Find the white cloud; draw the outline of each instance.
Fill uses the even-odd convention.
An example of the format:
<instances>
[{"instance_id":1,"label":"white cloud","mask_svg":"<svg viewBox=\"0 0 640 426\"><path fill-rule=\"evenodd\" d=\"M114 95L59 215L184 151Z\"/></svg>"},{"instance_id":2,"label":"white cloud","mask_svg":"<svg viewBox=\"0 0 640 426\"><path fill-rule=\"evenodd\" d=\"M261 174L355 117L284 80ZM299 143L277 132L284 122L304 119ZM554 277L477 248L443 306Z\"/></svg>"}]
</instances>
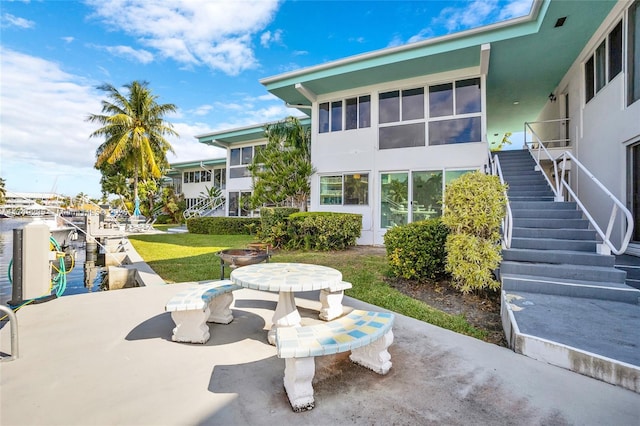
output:
<instances>
[{"instance_id":1,"label":"white cloud","mask_svg":"<svg viewBox=\"0 0 640 426\"><path fill-rule=\"evenodd\" d=\"M154 58L152 53L143 49L136 50L129 46L124 46L121 45L117 46L106 46L100 47L113 55L117 56L133 61L139 62L145 64L152 62Z\"/></svg>"},{"instance_id":2,"label":"white cloud","mask_svg":"<svg viewBox=\"0 0 640 426\"><path fill-rule=\"evenodd\" d=\"M1 23L2 27L16 27L24 29L29 29L35 27L35 22L33 21L18 17L8 13L3 13L1 19Z\"/></svg>"},{"instance_id":3,"label":"white cloud","mask_svg":"<svg viewBox=\"0 0 640 426\"><path fill-rule=\"evenodd\" d=\"M271 21L279 5L279 0L259 0L207 2L196 0L113 0L106 2L102 0L88 0L88 4L94 8L95 12L93 16L103 21L112 28L123 31L138 38L139 42L158 51L162 56L173 59L187 66L196 66L205 65L216 70L221 70L230 75L236 75L246 69L255 68L257 64L252 45L252 37L264 29Z\"/></svg>"},{"instance_id":4,"label":"white cloud","mask_svg":"<svg viewBox=\"0 0 640 426\"><path fill-rule=\"evenodd\" d=\"M197 116L201 116L206 115L213 109L213 105L201 105L195 109L190 111L190 113Z\"/></svg>"},{"instance_id":5,"label":"white cloud","mask_svg":"<svg viewBox=\"0 0 640 426\"><path fill-rule=\"evenodd\" d=\"M104 99L104 93L94 88L101 82L91 81L64 71L59 64L0 47L0 82L2 89L0 96L0 155L1 162L0 177L5 178L7 190L18 191L48 192L55 189L59 193L73 195L83 192L95 198L100 196L100 173L94 169L96 149L102 141L88 136L97 128L96 124L84 121L89 114L101 112L100 100ZM224 156L216 149L198 143L194 136L211 131L210 125L200 123L195 125L179 122L167 116L180 136L168 138L177 155L168 154L169 162L176 162ZM253 122L271 113L245 111L243 124Z\"/></svg>"},{"instance_id":6,"label":"white cloud","mask_svg":"<svg viewBox=\"0 0 640 426\"><path fill-rule=\"evenodd\" d=\"M272 33L271 31L267 31L261 35L260 40L260 44L264 47L268 47L273 44L282 44L282 30L278 29Z\"/></svg>"},{"instance_id":7,"label":"white cloud","mask_svg":"<svg viewBox=\"0 0 640 426\"><path fill-rule=\"evenodd\" d=\"M532 4L532 0L513 0L508 4L500 11L499 20L505 20L517 17L528 15L531 10Z\"/></svg>"},{"instance_id":8,"label":"white cloud","mask_svg":"<svg viewBox=\"0 0 640 426\"><path fill-rule=\"evenodd\" d=\"M60 38L68 44L74 41L75 39L74 37L70 36L65 36L67 37L62 37Z\"/></svg>"},{"instance_id":9,"label":"white cloud","mask_svg":"<svg viewBox=\"0 0 640 426\"><path fill-rule=\"evenodd\" d=\"M294 56L301 56L308 55L309 53L308 51L304 50L295 50L291 53L293 57Z\"/></svg>"}]
</instances>

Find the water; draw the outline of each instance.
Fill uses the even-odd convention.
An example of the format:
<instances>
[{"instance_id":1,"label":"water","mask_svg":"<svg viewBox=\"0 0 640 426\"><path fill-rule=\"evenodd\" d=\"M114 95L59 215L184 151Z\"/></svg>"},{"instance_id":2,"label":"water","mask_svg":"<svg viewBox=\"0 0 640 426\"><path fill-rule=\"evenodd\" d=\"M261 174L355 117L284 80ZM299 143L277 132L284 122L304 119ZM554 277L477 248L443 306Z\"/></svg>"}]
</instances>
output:
<instances>
[{"instance_id":1,"label":"water","mask_svg":"<svg viewBox=\"0 0 640 426\"><path fill-rule=\"evenodd\" d=\"M90 257L87 262L84 242L73 242L71 247L76 251L75 264L73 268L67 275L67 285L63 296L98 291L100 291L104 275L104 269L95 263L97 263L96 255L90 253ZM9 264L12 259L13 253L13 229L20 229L35 219L29 218L2 218L0 221L0 303L6 304L12 297L12 286L8 276Z\"/></svg>"}]
</instances>

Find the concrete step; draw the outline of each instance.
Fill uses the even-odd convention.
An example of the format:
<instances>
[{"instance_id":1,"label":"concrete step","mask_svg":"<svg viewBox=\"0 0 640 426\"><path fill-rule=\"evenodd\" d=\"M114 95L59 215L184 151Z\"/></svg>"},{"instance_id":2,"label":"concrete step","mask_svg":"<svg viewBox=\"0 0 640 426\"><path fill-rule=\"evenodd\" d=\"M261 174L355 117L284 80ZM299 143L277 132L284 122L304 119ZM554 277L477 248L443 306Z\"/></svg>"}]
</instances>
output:
<instances>
[{"instance_id":1,"label":"concrete step","mask_svg":"<svg viewBox=\"0 0 640 426\"><path fill-rule=\"evenodd\" d=\"M555 249L547 250L527 249L513 248L502 250L503 260L510 261L536 263L561 264L574 265L587 265L613 268L615 263L615 256L607 255L601 255L594 252L585 252Z\"/></svg>"},{"instance_id":2,"label":"concrete step","mask_svg":"<svg viewBox=\"0 0 640 426\"><path fill-rule=\"evenodd\" d=\"M529 181L516 182L518 183L511 182L507 182L509 192L513 193L523 191L551 191L550 186L544 181L535 182Z\"/></svg>"},{"instance_id":3,"label":"concrete step","mask_svg":"<svg viewBox=\"0 0 640 426\"><path fill-rule=\"evenodd\" d=\"M561 209L515 209L512 207L513 218L538 218L555 219L559 218L566 219L580 219L583 217L582 212L577 210Z\"/></svg>"},{"instance_id":4,"label":"concrete step","mask_svg":"<svg viewBox=\"0 0 640 426\"><path fill-rule=\"evenodd\" d=\"M589 226L589 221L585 219L565 219L557 218L559 219L550 218L552 219L544 218L520 218L514 217L513 222L513 226L519 228L534 228L557 229L587 229Z\"/></svg>"},{"instance_id":5,"label":"concrete step","mask_svg":"<svg viewBox=\"0 0 640 426\"><path fill-rule=\"evenodd\" d=\"M531 196L523 195L509 195L508 197L510 201L522 201L526 202L533 201L554 201L555 196L551 195L540 196L538 195Z\"/></svg>"},{"instance_id":6,"label":"concrete step","mask_svg":"<svg viewBox=\"0 0 640 426\"><path fill-rule=\"evenodd\" d=\"M597 243L595 240L553 239L555 238L512 238L511 243L511 248L522 249L551 250L565 250L589 252L595 252Z\"/></svg>"},{"instance_id":7,"label":"concrete step","mask_svg":"<svg viewBox=\"0 0 640 426\"><path fill-rule=\"evenodd\" d=\"M511 201L510 204L512 210L521 209L541 209L548 210L552 209L556 210L557 209L576 210L578 205L574 202L550 202L546 201L540 202L532 201L528 202L516 201Z\"/></svg>"},{"instance_id":8,"label":"concrete step","mask_svg":"<svg viewBox=\"0 0 640 426\"><path fill-rule=\"evenodd\" d=\"M626 273L611 267L606 267L582 265L578 268L576 265L560 264L532 263L509 261L502 261L500 269L500 274L517 275L525 275L537 277L543 277L564 280L577 280L575 281L602 282L625 284Z\"/></svg>"},{"instance_id":9,"label":"concrete step","mask_svg":"<svg viewBox=\"0 0 640 426\"><path fill-rule=\"evenodd\" d=\"M512 234L512 238L542 238L568 240L569 239L573 240L592 241L596 241L596 231L592 229L569 229L545 227L535 228L514 226Z\"/></svg>"},{"instance_id":10,"label":"concrete step","mask_svg":"<svg viewBox=\"0 0 640 426\"><path fill-rule=\"evenodd\" d=\"M549 197L554 198L554 194L550 189L546 190L515 190L507 189L507 195L510 200L513 197L526 197L530 198L535 197Z\"/></svg>"},{"instance_id":11,"label":"concrete step","mask_svg":"<svg viewBox=\"0 0 640 426\"><path fill-rule=\"evenodd\" d=\"M544 178L539 171L534 170L534 167L530 168L526 167L527 168L507 168L501 169L503 177L508 180L509 179L517 177L521 177L525 176L530 177L535 177L539 176Z\"/></svg>"},{"instance_id":12,"label":"concrete step","mask_svg":"<svg viewBox=\"0 0 640 426\"><path fill-rule=\"evenodd\" d=\"M512 291L561 296L613 301L636 305L640 303L640 290L635 289L624 284L613 282L591 282L571 280L556 280L527 275L517 275L501 273L502 289L508 292Z\"/></svg>"},{"instance_id":13,"label":"concrete step","mask_svg":"<svg viewBox=\"0 0 640 426\"><path fill-rule=\"evenodd\" d=\"M543 184L548 185L548 184L544 177L540 175L520 176L512 176L507 178L503 175L505 182L512 186L516 186L528 184L528 183L533 184Z\"/></svg>"}]
</instances>

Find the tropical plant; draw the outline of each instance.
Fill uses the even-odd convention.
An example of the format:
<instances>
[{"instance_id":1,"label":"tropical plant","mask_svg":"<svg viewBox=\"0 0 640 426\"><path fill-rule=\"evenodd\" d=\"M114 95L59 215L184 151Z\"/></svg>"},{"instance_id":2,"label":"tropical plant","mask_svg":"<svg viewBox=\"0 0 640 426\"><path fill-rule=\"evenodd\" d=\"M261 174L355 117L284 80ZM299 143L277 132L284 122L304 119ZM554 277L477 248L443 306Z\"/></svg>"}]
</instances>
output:
<instances>
[{"instance_id":1,"label":"tropical plant","mask_svg":"<svg viewBox=\"0 0 640 426\"><path fill-rule=\"evenodd\" d=\"M205 186L205 191L201 191L199 194L199 198L209 200L207 201L212 201L220 198L224 196L223 195L221 189L214 185L215 186L209 187Z\"/></svg>"},{"instance_id":2,"label":"tropical plant","mask_svg":"<svg viewBox=\"0 0 640 426\"><path fill-rule=\"evenodd\" d=\"M6 202L6 196L5 179L1 178L0 179L0 204L5 204Z\"/></svg>"},{"instance_id":3,"label":"tropical plant","mask_svg":"<svg viewBox=\"0 0 640 426\"><path fill-rule=\"evenodd\" d=\"M148 82L134 81L124 86L128 91L127 97L110 84L103 84L97 88L107 93L107 100L102 100L102 114L91 114L86 120L102 126L89 136L94 137L104 137L105 141L97 148L95 168L101 170L107 164L119 164L133 179L133 198L138 199L138 180L149 177L160 178L168 164L166 157L167 151L174 152L169 142L164 137L168 135L178 136L170 123L164 121L166 114L177 111L175 104L157 104L157 98L148 87Z\"/></svg>"},{"instance_id":4,"label":"tropical plant","mask_svg":"<svg viewBox=\"0 0 640 426\"><path fill-rule=\"evenodd\" d=\"M310 194L310 178L314 171L311 162L310 146L311 140L309 128L301 124L299 120L293 117L289 117L282 121L265 126L265 134L268 140L266 147L258 151L248 169L251 173L253 178L253 193L250 200L251 208L256 208L264 205L287 206L295 206L301 211L306 211L307 201Z\"/></svg>"}]
</instances>

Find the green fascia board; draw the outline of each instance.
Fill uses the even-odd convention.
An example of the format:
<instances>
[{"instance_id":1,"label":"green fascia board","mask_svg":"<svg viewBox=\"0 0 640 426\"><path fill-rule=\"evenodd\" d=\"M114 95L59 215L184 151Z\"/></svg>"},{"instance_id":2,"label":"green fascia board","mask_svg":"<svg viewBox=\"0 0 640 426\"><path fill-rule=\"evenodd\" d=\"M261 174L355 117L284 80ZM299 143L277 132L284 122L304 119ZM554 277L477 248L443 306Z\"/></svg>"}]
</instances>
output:
<instances>
[{"instance_id":1,"label":"green fascia board","mask_svg":"<svg viewBox=\"0 0 640 426\"><path fill-rule=\"evenodd\" d=\"M226 165L226 157L221 158L210 159L199 161L191 161L175 163L170 163L170 169L167 175L171 175L174 171L179 172L185 169L196 167L205 166L215 166Z\"/></svg>"},{"instance_id":2,"label":"green fascia board","mask_svg":"<svg viewBox=\"0 0 640 426\"><path fill-rule=\"evenodd\" d=\"M247 126L245 127L210 133L195 136L201 144L202 143L223 148L227 148L232 145L244 143L266 138L264 132L267 125L275 123L276 122L264 123ZM298 119L303 126L310 126L312 120L308 117L298 117Z\"/></svg>"}]
</instances>

